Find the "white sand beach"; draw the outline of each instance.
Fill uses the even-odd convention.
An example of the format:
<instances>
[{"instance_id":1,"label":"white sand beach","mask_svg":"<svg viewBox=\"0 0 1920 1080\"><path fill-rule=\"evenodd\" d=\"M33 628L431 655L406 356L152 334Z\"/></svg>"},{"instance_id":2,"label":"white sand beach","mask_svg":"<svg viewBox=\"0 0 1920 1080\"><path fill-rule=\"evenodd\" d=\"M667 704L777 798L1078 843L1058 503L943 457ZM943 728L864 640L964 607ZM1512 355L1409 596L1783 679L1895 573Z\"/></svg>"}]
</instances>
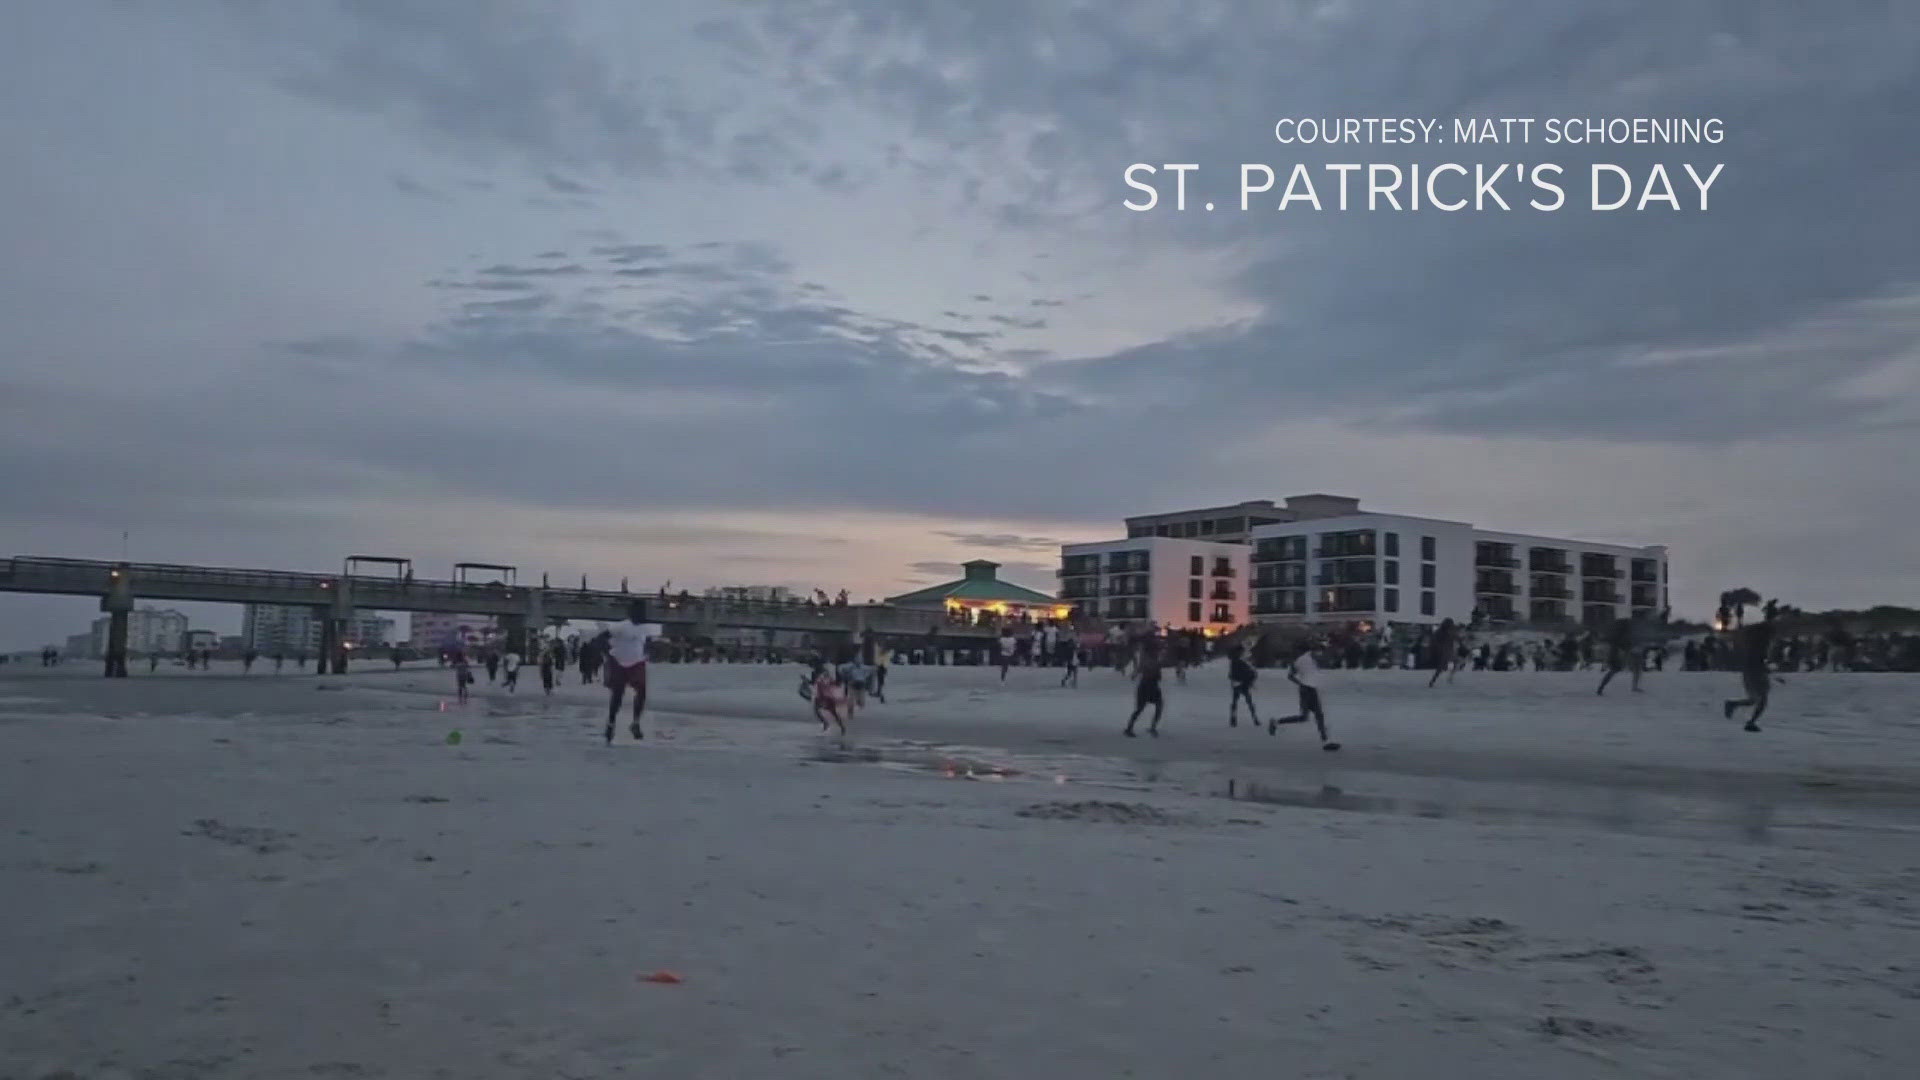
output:
<instances>
[{"instance_id":1,"label":"white sand beach","mask_svg":"<svg viewBox=\"0 0 1920 1080\"><path fill-rule=\"evenodd\" d=\"M103 680L80 668L7 670L0 686L0 1078L1178 1077L1200 1071L1280 1077L1896 1077L1920 1073L1920 709L1920 677L1863 675L1790 676L1757 736L1719 717L1732 676L1667 673L1596 698L1591 674L1480 673L1429 691L1423 673L1326 673L1328 715L1344 750L1323 754L1307 728L1228 729L1223 665L1169 684L1162 739L1121 739L1130 686L1111 670L1088 670L1071 690L1049 670L895 667L888 702L857 716L849 740L820 736L787 666L657 665L647 741L600 744L601 690L568 681L548 700L529 669L514 696L483 683L469 706L453 704L451 674L428 666L331 678L232 669ZM1262 674L1262 710L1293 703L1279 672Z\"/></svg>"}]
</instances>

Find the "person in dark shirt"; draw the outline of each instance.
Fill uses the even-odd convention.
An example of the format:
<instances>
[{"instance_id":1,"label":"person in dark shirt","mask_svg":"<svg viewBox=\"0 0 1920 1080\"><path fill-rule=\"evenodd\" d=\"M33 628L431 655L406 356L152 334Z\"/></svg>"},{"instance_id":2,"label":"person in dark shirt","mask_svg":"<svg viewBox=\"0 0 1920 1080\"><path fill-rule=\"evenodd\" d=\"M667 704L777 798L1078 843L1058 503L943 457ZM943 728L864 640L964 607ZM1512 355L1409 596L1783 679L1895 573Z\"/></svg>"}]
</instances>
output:
<instances>
[{"instance_id":1,"label":"person in dark shirt","mask_svg":"<svg viewBox=\"0 0 1920 1080\"><path fill-rule=\"evenodd\" d=\"M1232 695L1230 703L1229 726L1238 727L1237 712L1238 706L1244 699L1256 730L1261 727L1254 701L1251 696L1251 690L1257 679L1257 671L1246 658L1242 646L1236 645L1229 650L1229 673Z\"/></svg>"},{"instance_id":2,"label":"person in dark shirt","mask_svg":"<svg viewBox=\"0 0 1920 1080\"><path fill-rule=\"evenodd\" d=\"M1750 715L1743 729L1748 732L1760 732L1758 721L1768 705L1772 678L1768 662L1774 638L1774 628L1771 622L1764 622L1745 628L1742 634L1744 648L1740 663L1745 698L1725 701L1723 709L1724 716L1731 720L1739 708L1752 708Z\"/></svg>"},{"instance_id":3,"label":"person in dark shirt","mask_svg":"<svg viewBox=\"0 0 1920 1080\"><path fill-rule=\"evenodd\" d=\"M1158 650L1149 642L1143 642L1136 663L1136 701L1134 709L1124 730L1124 736L1135 737L1135 725L1140 715L1150 703L1153 707L1153 716L1150 722L1149 735L1157 738L1157 730L1164 708L1164 698L1161 681L1162 669Z\"/></svg>"},{"instance_id":4,"label":"person in dark shirt","mask_svg":"<svg viewBox=\"0 0 1920 1080\"><path fill-rule=\"evenodd\" d=\"M1618 619L1610 627L1607 642L1607 655L1606 670L1597 690L1597 695L1602 695L1613 678L1630 667L1633 691L1641 691L1641 663L1635 647L1633 622L1627 619Z\"/></svg>"},{"instance_id":5,"label":"person in dark shirt","mask_svg":"<svg viewBox=\"0 0 1920 1080\"><path fill-rule=\"evenodd\" d=\"M1447 675L1450 684L1458 664L1456 654L1460 643L1458 627L1452 618L1447 618L1442 621L1432 641L1434 671L1428 685L1429 689L1436 685L1443 674Z\"/></svg>"}]
</instances>

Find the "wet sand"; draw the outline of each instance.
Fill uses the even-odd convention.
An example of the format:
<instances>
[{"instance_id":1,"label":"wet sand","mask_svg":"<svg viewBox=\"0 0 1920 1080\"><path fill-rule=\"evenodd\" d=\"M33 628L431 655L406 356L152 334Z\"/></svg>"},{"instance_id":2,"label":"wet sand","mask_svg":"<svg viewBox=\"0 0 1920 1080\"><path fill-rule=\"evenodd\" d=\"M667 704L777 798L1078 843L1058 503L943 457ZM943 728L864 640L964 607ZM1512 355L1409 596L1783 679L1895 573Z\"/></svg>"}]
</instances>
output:
<instances>
[{"instance_id":1,"label":"wet sand","mask_svg":"<svg viewBox=\"0 0 1920 1080\"><path fill-rule=\"evenodd\" d=\"M1076 692L1045 670L894 668L891 701L856 718L850 740L819 737L787 667L659 666L648 742L599 745L600 691L570 681L549 701L528 669L515 696L484 685L466 708L451 703L451 674L427 667L322 678L264 670L98 680L77 669L0 676L0 957L0 1076L289 1076L1162 1076L1208 1067L1293 1076L1895 1076L1920 1066L1909 1024L1920 990L1920 770L1913 749L1920 678L1799 675L1780 688L1768 731L1750 736L1718 716L1729 677L1670 673L1596 699L1588 675L1485 673L1427 693L1411 673L1328 673L1326 699L1342 752L1324 755L1301 727L1272 737L1226 726L1224 674L1217 666L1170 685L1163 739L1121 740L1128 685L1111 671L1086 671ZM1271 671L1258 691L1263 710L1292 704Z\"/></svg>"}]
</instances>

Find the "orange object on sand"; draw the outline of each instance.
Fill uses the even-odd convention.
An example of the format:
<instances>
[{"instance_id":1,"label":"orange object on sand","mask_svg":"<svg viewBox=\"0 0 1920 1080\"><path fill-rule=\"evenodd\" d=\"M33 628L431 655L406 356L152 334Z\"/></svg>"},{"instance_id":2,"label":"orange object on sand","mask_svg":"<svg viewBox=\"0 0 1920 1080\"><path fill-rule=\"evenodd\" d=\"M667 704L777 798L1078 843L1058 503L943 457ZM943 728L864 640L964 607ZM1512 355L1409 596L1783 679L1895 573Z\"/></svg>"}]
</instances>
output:
<instances>
[{"instance_id":1,"label":"orange object on sand","mask_svg":"<svg viewBox=\"0 0 1920 1080\"><path fill-rule=\"evenodd\" d=\"M642 977L644 981L661 984L680 984L684 980L678 975L670 971L658 971Z\"/></svg>"}]
</instances>

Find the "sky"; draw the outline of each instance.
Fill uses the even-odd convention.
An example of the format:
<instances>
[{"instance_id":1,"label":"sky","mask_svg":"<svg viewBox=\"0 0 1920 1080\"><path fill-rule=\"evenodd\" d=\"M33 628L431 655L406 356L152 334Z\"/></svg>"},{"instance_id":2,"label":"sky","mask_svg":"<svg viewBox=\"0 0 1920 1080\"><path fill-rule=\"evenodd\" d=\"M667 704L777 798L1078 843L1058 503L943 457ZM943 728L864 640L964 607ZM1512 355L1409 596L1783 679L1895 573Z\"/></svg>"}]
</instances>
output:
<instances>
[{"instance_id":1,"label":"sky","mask_svg":"<svg viewBox=\"0 0 1920 1080\"><path fill-rule=\"evenodd\" d=\"M1889 2L1207 0L776 0L318 0L299 4L73 0L9 5L0 30L0 552L323 570L358 552L410 556L425 577L465 559L637 587L775 583L879 597L950 577L967 557L999 558L1009 579L1050 589L1060 541L1113 538L1124 516L1316 491L1357 495L1369 509L1471 521L1488 528L1671 547L1677 613L1705 615L1722 589L1746 585L1809 609L1919 600L1920 192L1920 5ZM1276 211L1292 162L1520 162L1723 167L1708 209L1483 213ZM1718 146L1303 146L1275 141L1284 117L1712 117L1724 124ZM1128 211L1124 170L1132 163L1200 163L1223 212ZM88 602L0 595L0 648L28 648L83 629ZM1240 162L1274 164L1282 183L1241 213L1233 186Z\"/></svg>"}]
</instances>

